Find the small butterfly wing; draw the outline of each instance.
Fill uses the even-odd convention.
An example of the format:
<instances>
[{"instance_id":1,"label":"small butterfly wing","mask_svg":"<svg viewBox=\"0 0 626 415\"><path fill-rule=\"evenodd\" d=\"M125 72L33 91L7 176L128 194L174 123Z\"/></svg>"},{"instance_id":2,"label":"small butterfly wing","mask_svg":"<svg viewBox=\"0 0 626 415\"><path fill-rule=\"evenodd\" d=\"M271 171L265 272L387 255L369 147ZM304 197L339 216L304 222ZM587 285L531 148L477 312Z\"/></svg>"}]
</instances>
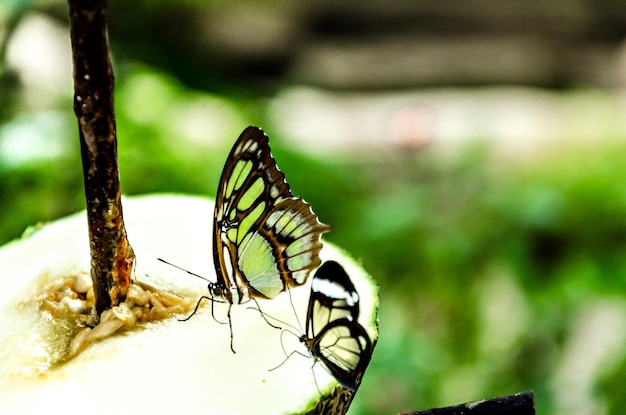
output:
<instances>
[{"instance_id":1,"label":"small butterfly wing","mask_svg":"<svg viewBox=\"0 0 626 415\"><path fill-rule=\"evenodd\" d=\"M312 345L312 352L332 375L346 388L355 392L361 381L362 376L369 363L372 353L372 345L368 334L360 324L350 319L343 319L335 320L322 328Z\"/></svg>"},{"instance_id":2,"label":"small butterfly wing","mask_svg":"<svg viewBox=\"0 0 626 415\"><path fill-rule=\"evenodd\" d=\"M361 378L370 361L372 352L372 346L370 338L365 329L358 323L359 309L359 297L353 284L341 265L333 261L326 261L318 270L314 276L312 282L311 295L307 312L306 331L304 340L313 356L322 363L327 370L345 387L350 390L355 391L360 383Z\"/></svg>"},{"instance_id":3,"label":"small butterfly wing","mask_svg":"<svg viewBox=\"0 0 626 415\"><path fill-rule=\"evenodd\" d=\"M357 321L359 313L359 297L354 286L349 277L341 266L336 261L326 261L316 272L313 278L311 288L311 294L307 314L306 331L308 338L313 338L317 336L318 330L332 321L342 318L347 318Z\"/></svg>"},{"instance_id":4,"label":"small butterfly wing","mask_svg":"<svg viewBox=\"0 0 626 415\"><path fill-rule=\"evenodd\" d=\"M217 192L214 220L214 255L219 285L225 288L223 292L228 302L245 302L251 297L273 298L288 287L303 284L311 271L320 265L319 254L322 246L320 236L331 228L321 223L308 204L301 199L293 196L283 174L278 168L271 154L267 136L257 127L248 127L239 137L227 159Z\"/></svg>"}]
</instances>

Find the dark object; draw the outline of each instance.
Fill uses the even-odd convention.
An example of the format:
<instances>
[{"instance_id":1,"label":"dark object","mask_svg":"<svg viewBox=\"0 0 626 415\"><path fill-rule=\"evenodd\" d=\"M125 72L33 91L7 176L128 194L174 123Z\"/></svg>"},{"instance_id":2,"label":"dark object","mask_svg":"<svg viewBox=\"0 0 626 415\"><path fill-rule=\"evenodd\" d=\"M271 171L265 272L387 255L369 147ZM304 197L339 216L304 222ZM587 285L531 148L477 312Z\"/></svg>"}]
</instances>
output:
<instances>
[{"instance_id":1,"label":"dark object","mask_svg":"<svg viewBox=\"0 0 626 415\"><path fill-rule=\"evenodd\" d=\"M128 242L123 221L117 155L116 129L113 104L113 73L110 61L106 24L107 0L84 1L78 0L68 0L69 7L74 75L74 110L78 121L89 231L91 259L91 276L93 281L96 309L97 314L124 300L129 285L134 255Z\"/></svg>"},{"instance_id":2,"label":"dark object","mask_svg":"<svg viewBox=\"0 0 626 415\"><path fill-rule=\"evenodd\" d=\"M234 352L230 309L233 304L241 304L258 298L270 299L292 287L303 285L312 271L320 265L319 253L322 247L321 235L330 230L329 226L320 222L308 203L293 195L283 173L279 170L270 150L268 138L260 128L250 126L244 130L235 143L226 161L217 190L213 224L213 255L217 278L217 283L209 283L210 298L221 297L229 304L228 319L231 331L231 348Z\"/></svg>"},{"instance_id":3,"label":"dark object","mask_svg":"<svg viewBox=\"0 0 626 415\"><path fill-rule=\"evenodd\" d=\"M532 391L525 391L517 394L471 402L459 405L442 408L438 408L415 412L406 412L397 415L535 415L534 398Z\"/></svg>"},{"instance_id":4,"label":"dark object","mask_svg":"<svg viewBox=\"0 0 626 415\"><path fill-rule=\"evenodd\" d=\"M362 377L370 361L374 347L365 328L359 324L359 296L349 277L341 265L334 261L326 261L319 268L313 277L309 302L307 313L306 332L300 339L307 347L315 360L321 362L328 372L332 374L343 387L351 391L356 392Z\"/></svg>"}]
</instances>

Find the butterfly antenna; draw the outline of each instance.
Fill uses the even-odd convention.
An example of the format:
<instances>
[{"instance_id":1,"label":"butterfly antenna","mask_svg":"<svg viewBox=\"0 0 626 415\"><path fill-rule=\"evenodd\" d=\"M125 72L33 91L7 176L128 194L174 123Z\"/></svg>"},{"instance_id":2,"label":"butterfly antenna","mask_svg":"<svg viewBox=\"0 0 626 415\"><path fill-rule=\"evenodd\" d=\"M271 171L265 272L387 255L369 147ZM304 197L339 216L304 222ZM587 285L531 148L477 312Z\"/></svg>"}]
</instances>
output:
<instances>
[{"instance_id":1,"label":"butterfly antenna","mask_svg":"<svg viewBox=\"0 0 626 415\"><path fill-rule=\"evenodd\" d=\"M163 259L159 258L156 259L166 264L185 272L193 276L197 277L206 281L211 282L211 281L204 277L200 275L185 269L169 262Z\"/></svg>"},{"instance_id":2,"label":"butterfly antenna","mask_svg":"<svg viewBox=\"0 0 626 415\"><path fill-rule=\"evenodd\" d=\"M199 308L201 302L205 299L211 301L211 314L213 319L220 324L227 324L224 322L220 321L215 317L214 308L214 302L223 302L213 298L215 297L202 296L198 301L194 310L187 318L178 321L186 321L195 315ZM215 283L200 275L185 269L169 262L161 258L156 259L166 264L178 269L191 275L197 277L206 281L209 283L209 291L213 296L213 288L215 285ZM232 328L231 330L231 338L232 336Z\"/></svg>"},{"instance_id":3,"label":"butterfly antenna","mask_svg":"<svg viewBox=\"0 0 626 415\"><path fill-rule=\"evenodd\" d=\"M274 371L284 365L289 359L292 355L297 354L302 354L301 352L293 350L290 354L286 355L285 359L282 360L281 363L274 367L270 369L268 369L268 372Z\"/></svg>"}]
</instances>

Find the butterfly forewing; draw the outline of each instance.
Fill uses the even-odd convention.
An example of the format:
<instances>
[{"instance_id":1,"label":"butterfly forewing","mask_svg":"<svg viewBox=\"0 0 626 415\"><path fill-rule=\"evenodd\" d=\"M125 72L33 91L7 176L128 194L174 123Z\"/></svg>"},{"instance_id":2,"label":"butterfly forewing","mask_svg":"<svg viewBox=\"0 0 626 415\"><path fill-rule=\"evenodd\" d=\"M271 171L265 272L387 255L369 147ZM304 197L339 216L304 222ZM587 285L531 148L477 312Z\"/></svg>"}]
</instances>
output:
<instances>
[{"instance_id":1,"label":"butterfly forewing","mask_svg":"<svg viewBox=\"0 0 626 415\"><path fill-rule=\"evenodd\" d=\"M313 277L310 298L307 312L306 333L303 339L314 358L322 362L325 368L345 387L353 391L357 389L362 375L370 361L372 350L371 340L364 327L358 323L359 309L359 297L353 284L348 276L340 265L333 261L327 261L321 266Z\"/></svg>"},{"instance_id":2,"label":"butterfly forewing","mask_svg":"<svg viewBox=\"0 0 626 415\"><path fill-rule=\"evenodd\" d=\"M214 256L218 277L217 285L224 288L223 292L228 302L244 302L252 297L273 298L288 287L303 284L312 270L320 265L319 252L322 246L320 238L322 233L327 232L330 228L319 221L308 204L301 199L293 196L283 174L278 168L271 154L267 136L257 127L248 127L239 137L227 159L217 192L214 220Z\"/></svg>"},{"instance_id":3,"label":"butterfly forewing","mask_svg":"<svg viewBox=\"0 0 626 415\"><path fill-rule=\"evenodd\" d=\"M318 269L313 279L311 289L311 295L309 303L308 316L313 318L307 318L307 335L314 338L317 334L315 327L319 329L333 321L342 318L346 318L357 321L359 313L359 297L353 284L348 276L340 265L334 261L327 261Z\"/></svg>"}]
</instances>

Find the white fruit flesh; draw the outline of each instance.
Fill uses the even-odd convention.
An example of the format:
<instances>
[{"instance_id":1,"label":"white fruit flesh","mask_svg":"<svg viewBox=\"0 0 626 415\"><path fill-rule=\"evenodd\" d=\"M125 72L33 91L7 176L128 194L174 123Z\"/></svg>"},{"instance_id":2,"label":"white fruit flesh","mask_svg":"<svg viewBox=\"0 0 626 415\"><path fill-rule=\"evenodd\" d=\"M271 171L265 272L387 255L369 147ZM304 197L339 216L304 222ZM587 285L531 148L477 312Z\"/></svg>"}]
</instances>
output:
<instances>
[{"instance_id":1,"label":"white fruit flesh","mask_svg":"<svg viewBox=\"0 0 626 415\"><path fill-rule=\"evenodd\" d=\"M303 327L311 281L270 301L259 301L261 311L296 327L288 331L274 329L264 322L252 303L231 307L235 354L231 353L229 327L212 319L210 302L205 301L197 314L184 323L172 317L161 321L137 325L132 329L90 345L70 361L51 368L49 363L54 359L61 328L54 326L49 315L38 310L35 299L55 281L89 271L89 256L86 217L83 212L43 227L30 236L2 247L0 251L0 407L0 413L43 413L52 410L67 413L128 413L139 411L148 413L199 412L256 414L303 413L320 398L311 369L312 359L295 354L277 369L269 371L280 364L291 351L307 352L296 336L302 333L294 316L290 296ZM136 280L195 299L207 294L206 282L158 261L159 257L215 281L212 250L212 227L213 203L205 198L170 195L154 195L124 198L124 215L129 239L137 258L134 276ZM361 307L360 321L374 339L378 338L377 327L378 290L375 284L360 266L339 250L325 243L321 258L339 261L351 277L360 295ZM334 387L337 382L317 364L314 371L319 389L323 392ZM216 320L227 322L227 304L213 303Z\"/></svg>"}]
</instances>

